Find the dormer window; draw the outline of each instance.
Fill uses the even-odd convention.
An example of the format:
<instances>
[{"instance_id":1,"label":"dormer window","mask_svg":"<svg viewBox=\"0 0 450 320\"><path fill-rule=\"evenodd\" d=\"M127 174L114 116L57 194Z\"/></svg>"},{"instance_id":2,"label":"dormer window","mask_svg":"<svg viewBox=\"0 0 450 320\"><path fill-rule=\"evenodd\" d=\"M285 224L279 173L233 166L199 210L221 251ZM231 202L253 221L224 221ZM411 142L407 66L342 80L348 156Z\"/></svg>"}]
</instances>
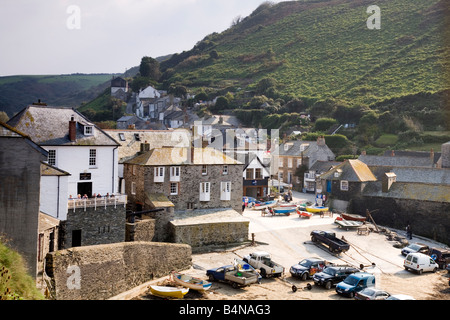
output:
<instances>
[{"instance_id":1,"label":"dormer window","mask_svg":"<svg viewBox=\"0 0 450 320\"><path fill-rule=\"evenodd\" d=\"M94 130L93 126L85 126L84 129L84 135L89 136L93 135L94 134Z\"/></svg>"}]
</instances>

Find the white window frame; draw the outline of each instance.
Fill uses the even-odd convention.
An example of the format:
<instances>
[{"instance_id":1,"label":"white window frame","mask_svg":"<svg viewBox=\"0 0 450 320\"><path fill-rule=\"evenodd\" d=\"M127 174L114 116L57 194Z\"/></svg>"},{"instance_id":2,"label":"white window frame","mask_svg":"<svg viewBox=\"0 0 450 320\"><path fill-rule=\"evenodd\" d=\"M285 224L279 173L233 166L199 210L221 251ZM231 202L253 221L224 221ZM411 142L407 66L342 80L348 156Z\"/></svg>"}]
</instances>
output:
<instances>
[{"instance_id":1,"label":"white window frame","mask_svg":"<svg viewBox=\"0 0 450 320\"><path fill-rule=\"evenodd\" d=\"M228 165L224 165L223 168L223 172L222 170L223 175L228 175L228 168L229 170Z\"/></svg>"},{"instance_id":2,"label":"white window frame","mask_svg":"<svg viewBox=\"0 0 450 320\"><path fill-rule=\"evenodd\" d=\"M170 181L173 182L180 182L180 179L181 167L177 166L178 167L170 167Z\"/></svg>"},{"instance_id":3,"label":"white window frame","mask_svg":"<svg viewBox=\"0 0 450 320\"><path fill-rule=\"evenodd\" d=\"M49 165L56 166L57 162L56 163L57 157L57 150L53 149L52 150L48 150L48 157L47 161Z\"/></svg>"},{"instance_id":4,"label":"white window frame","mask_svg":"<svg viewBox=\"0 0 450 320\"><path fill-rule=\"evenodd\" d=\"M96 168L97 166L97 150L95 149L89 149L89 168Z\"/></svg>"},{"instance_id":5,"label":"white window frame","mask_svg":"<svg viewBox=\"0 0 450 320\"><path fill-rule=\"evenodd\" d=\"M347 180L341 180L340 183L340 190L343 191L348 191L349 189L349 184Z\"/></svg>"},{"instance_id":6,"label":"white window frame","mask_svg":"<svg viewBox=\"0 0 450 320\"><path fill-rule=\"evenodd\" d=\"M95 135L94 134L94 127L92 126L85 126L84 129L84 135L89 136Z\"/></svg>"},{"instance_id":7,"label":"white window frame","mask_svg":"<svg viewBox=\"0 0 450 320\"><path fill-rule=\"evenodd\" d=\"M229 181L225 182L221 182L221 198L219 198L223 201L230 201L231 199L231 182L227 182Z\"/></svg>"},{"instance_id":8,"label":"white window frame","mask_svg":"<svg viewBox=\"0 0 450 320\"><path fill-rule=\"evenodd\" d=\"M202 175L205 176L208 174L208 169L207 165L202 165Z\"/></svg>"},{"instance_id":9,"label":"white window frame","mask_svg":"<svg viewBox=\"0 0 450 320\"><path fill-rule=\"evenodd\" d=\"M164 182L165 174L165 167L155 167L154 170L154 182L157 183L162 183Z\"/></svg>"},{"instance_id":10,"label":"white window frame","mask_svg":"<svg viewBox=\"0 0 450 320\"><path fill-rule=\"evenodd\" d=\"M171 182L170 185L170 195L178 195L179 191L179 184L176 182Z\"/></svg>"},{"instance_id":11,"label":"white window frame","mask_svg":"<svg viewBox=\"0 0 450 320\"><path fill-rule=\"evenodd\" d=\"M293 159L292 158L288 158L288 167L291 168L292 168L293 164Z\"/></svg>"},{"instance_id":12,"label":"white window frame","mask_svg":"<svg viewBox=\"0 0 450 320\"><path fill-rule=\"evenodd\" d=\"M209 182L201 182L200 185L200 195L199 200L202 201L206 201L204 202L210 201L211 187L211 183Z\"/></svg>"},{"instance_id":13,"label":"white window frame","mask_svg":"<svg viewBox=\"0 0 450 320\"><path fill-rule=\"evenodd\" d=\"M136 195L136 182L131 182L131 193L132 195Z\"/></svg>"}]
</instances>

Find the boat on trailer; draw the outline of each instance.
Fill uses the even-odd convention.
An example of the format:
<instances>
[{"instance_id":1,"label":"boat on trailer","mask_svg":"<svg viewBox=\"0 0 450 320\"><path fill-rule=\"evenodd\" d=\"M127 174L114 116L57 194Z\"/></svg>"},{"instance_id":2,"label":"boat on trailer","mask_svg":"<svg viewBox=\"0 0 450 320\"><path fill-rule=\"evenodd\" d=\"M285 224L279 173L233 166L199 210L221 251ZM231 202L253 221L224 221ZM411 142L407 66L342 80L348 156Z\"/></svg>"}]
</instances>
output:
<instances>
[{"instance_id":1,"label":"boat on trailer","mask_svg":"<svg viewBox=\"0 0 450 320\"><path fill-rule=\"evenodd\" d=\"M172 280L177 284L190 289L198 291L205 291L211 288L212 284L211 282L191 276L191 275L182 274L178 272L171 272Z\"/></svg>"}]
</instances>

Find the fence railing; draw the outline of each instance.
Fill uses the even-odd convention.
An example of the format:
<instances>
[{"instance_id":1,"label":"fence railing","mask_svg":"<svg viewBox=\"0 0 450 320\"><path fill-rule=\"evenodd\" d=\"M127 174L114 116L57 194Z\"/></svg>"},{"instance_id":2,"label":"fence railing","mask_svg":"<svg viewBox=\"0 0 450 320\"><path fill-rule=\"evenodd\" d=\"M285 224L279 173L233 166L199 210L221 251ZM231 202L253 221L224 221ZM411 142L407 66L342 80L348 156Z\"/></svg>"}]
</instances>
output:
<instances>
[{"instance_id":1,"label":"fence railing","mask_svg":"<svg viewBox=\"0 0 450 320\"><path fill-rule=\"evenodd\" d=\"M98 208L105 208L109 206L114 206L115 208L118 206L122 206L126 207L127 201L127 195L118 194L120 195L115 195L108 197L101 197L82 199L68 199L68 209L75 211L76 209L83 208L86 210L86 208L94 208L95 210Z\"/></svg>"}]
</instances>

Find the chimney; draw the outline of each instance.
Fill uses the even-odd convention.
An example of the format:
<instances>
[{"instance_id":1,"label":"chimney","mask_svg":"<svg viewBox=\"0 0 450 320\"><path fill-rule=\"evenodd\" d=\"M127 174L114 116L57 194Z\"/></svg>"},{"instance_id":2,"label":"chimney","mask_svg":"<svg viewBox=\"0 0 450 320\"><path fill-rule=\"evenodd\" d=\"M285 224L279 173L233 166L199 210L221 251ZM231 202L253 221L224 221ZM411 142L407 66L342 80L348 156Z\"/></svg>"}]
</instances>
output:
<instances>
[{"instance_id":1,"label":"chimney","mask_svg":"<svg viewBox=\"0 0 450 320\"><path fill-rule=\"evenodd\" d=\"M366 150L362 150L361 153L362 156L366 156L367 154Z\"/></svg>"},{"instance_id":2,"label":"chimney","mask_svg":"<svg viewBox=\"0 0 450 320\"><path fill-rule=\"evenodd\" d=\"M76 122L74 121L74 117L72 116L70 121L69 122L69 139L71 142L75 142L76 140Z\"/></svg>"},{"instance_id":3,"label":"chimney","mask_svg":"<svg viewBox=\"0 0 450 320\"><path fill-rule=\"evenodd\" d=\"M150 151L150 144L146 141L143 143L141 143L140 148L140 153L144 153Z\"/></svg>"},{"instance_id":4,"label":"chimney","mask_svg":"<svg viewBox=\"0 0 450 320\"><path fill-rule=\"evenodd\" d=\"M393 149L391 152L391 156L394 157L395 157L395 152Z\"/></svg>"},{"instance_id":5,"label":"chimney","mask_svg":"<svg viewBox=\"0 0 450 320\"><path fill-rule=\"evenodd\" d=\"M430 153L431 166L434 167L435 163L434 159L435 157L434 149L432 147Z\"/></svg>"},{"instance_id":6,"label":"chimney","mask_svg":"<svg viewBox=\"0 0 450 320\"><path fill-rule=\"evenodd\" d=\"M319 136L317 140L317 145L320 146L325 146L325 140L324 136Z\"/></svg>"}]
</instances>

